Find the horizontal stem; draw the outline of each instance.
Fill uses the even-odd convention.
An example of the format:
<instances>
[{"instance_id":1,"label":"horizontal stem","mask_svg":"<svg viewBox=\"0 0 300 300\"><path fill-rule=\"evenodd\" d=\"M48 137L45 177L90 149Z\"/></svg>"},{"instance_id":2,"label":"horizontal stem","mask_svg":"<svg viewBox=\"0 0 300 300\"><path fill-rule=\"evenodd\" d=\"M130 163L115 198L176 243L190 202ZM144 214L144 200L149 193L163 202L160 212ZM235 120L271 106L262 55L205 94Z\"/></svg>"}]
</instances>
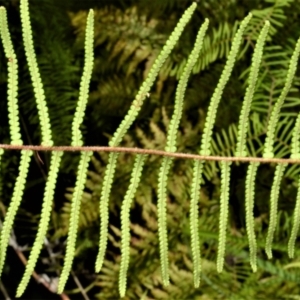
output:
<instances>
[{"instance_id":1,"label":"horizontal stem","mask_svg":"<svg viewBox=\"0 0 300 300\"><path fill-rule=\"evenodd\" d=\"M20 145L0 144L0 149L13 150L22 150L22 149L38 151L73 151L71 152L80 151L110 152L120 152L139 154L148 154L153 155L173 157L175 158L192 159L208 161L220 161L243 162L275 163L300 164L300 159L274 158L250 157L240 157L236 156L232 157L220 156L212 156L200 155L185 153L180 153L168 152L160 150L138 148L120 147L96 146L56 146L24 145Z\"/></svg>"}]
</instances>

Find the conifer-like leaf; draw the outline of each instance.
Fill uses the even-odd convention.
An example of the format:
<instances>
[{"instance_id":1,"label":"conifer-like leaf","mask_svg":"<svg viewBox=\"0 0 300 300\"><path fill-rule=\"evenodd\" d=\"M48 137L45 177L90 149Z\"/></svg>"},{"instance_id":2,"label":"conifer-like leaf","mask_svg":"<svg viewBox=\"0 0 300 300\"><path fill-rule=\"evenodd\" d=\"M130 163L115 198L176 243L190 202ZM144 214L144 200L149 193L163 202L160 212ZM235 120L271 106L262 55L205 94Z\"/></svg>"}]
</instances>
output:
<instances>
[{"instance_id":1,"label":"conifer-like leaf","mask_svg":"<svg viewBox=\"0 0 300 300\"><path fill-rule=\"evenodd\" d=\"M23 143L21 137L20 131L19 110L17 101L18 89L18 63L17 59L12 43L8 27L6 10L4 7L0 7L0 34L4 49L5 54L8 60L8 110L9 114L8 115L10 131L11 141L11 145L22 145Z\"/></svg>"},{"instance_id":2,"label":"conifer-like leaf","mask_svg":"<svg viewBox=\"0 0 300 300\"><path fill-rule=\"evenodd\" d=\"M268 32L269 27L270 25L269 21L266 21L264 26L260 33L253 53L251 66L250 70L248 87L247 87L240 116L239 120L238 131L237 145L236 152L236 156L247 156L246 147L246 135L248 130L249 118L250 110L254 92L259 70L263 52L264 45Z\"/></svg>"},{"instance_id":3,"label":"conifer-like leaf","mask_svg":"<svg viewBox=\"0 0 300 300\"><path fill-rule=\"evenodd\" d=\"M82 138L82 134L80 130L80 125L82 124L87 103L89 92L89 87L93 69L94 55L93 51L94 31L94 14L93 10L90 10L88 15L87 20L85 35L85 51L84 66L83 73L81 78L80 87L79 98L75 114L72 125L72 146L81 146L83 143Z\"/></svg>"},{"instance_id":4,"label":"conifer-like leaf","mask_svg":"<svg viewBox=\"0 0 300 300\"><path fill-rule=\"evenodd\" d=\"M289 67L286 78L284 87L272 111L270 119L268 123L266 140L265 141L264 152L263 157L270 158L274 157L274 151L273 147L275 138L275 130L279 120L279 114L282 106L290 89L297 67L300 49L300 37L297 42L293 53L289 63Z\"/></svg>"},{"instance_id":5,"label":"conifer-like leaf","mask_svg":"<svg viewBox=\"0 0 300 300\"><path fill-rule=\"evenodd\" d=\"M285 170L287 166L287 164L280 163L276 166L275 175L273 181L271 192L270 205L270 218L267 236L265 250L268 257L270 260L272 257L272 243L276 227L277 219L278 202L280 187L281 181Z\"/></svg>"},{"instance_id":6,"label":"conifer-like leaf","mask_svg":"<svg viewBox=\"0 0 300 300\"><path fill-rule=\"evenodd\" d=\"M3 268L5 260L7 247L8 245L12 228L17 211L21 202L24 191L29 167L30 159L32 154L32 150L21 150L21 158L19 168L19 172L14 188L13 195L6 214L1 232L0 241L0 275L1 275Z\"/></svg>"},{"instance_id":7,"label":"conifer-like leaf","mask_svg":"<svg viewBox=\"0 0 300 300\"><path fill-rule=\"evenodd\" d=\"M121 260L119 278L119 288L120 296L124 297L126 292L127 272L128 271L130 256L130 210L131 204L137 189L141 177L144 164L147 155L142 155L138 154L136 157L135 162L131 176L130 184L126 193L122 204L121 213Z\"/></svg>"},{"instance_id":8,"label":"conifer-like leaf","mask_svg":"<svg viewBox=\"0 0 300 300\"><path fill-rule=\"evenodd\" d=\"M42 248L43 244L47 231L51 213L52 207L52 203L60 164L63 153L63 151L53 151L51 157L50 168L46 184L43 201L42 207L41 218L39 224L37 235L32 248L30 254L23 277L18 287L16 297L21 297L25 290L29 282L31 275L34 270L36 264Z\"/></svg>"},{"instance_id":9,"label":"conifer-like leaf","mask_svg":"<svg viewBox=\"0 0 300 300\"><path fill-rule=\"evenodd\" d=\"M44 91L42 82L39 71L35 53L33 45L32 30L31 25L29 14L28 0L21 0L20 10L21 16L23 41L25 50L26 57L32 82L36 100L40 123L41 128L42 140L42 145L47 146L52 146L53 144L51 128L48 110L47 104L46 104Z\"/></svg>"},{"instance_id":10,"label":"conifer-like leaf","mask_svg":"<svg viewBox=\"0 0 300 300\"><path fill-rule=\"evenodd\" d=\"M201 50L204 36L208 27L209 22L207 18L201 27L198 33L194 47L188 59L187 63L181 76L176 90L175 105L171 121L170 120L167 136L167 141L165 151L170 152L176 152L176 148L177 132L182 114L185 91L190 74L197 60ZM168 267L168 252L167 229L166 203L165 203L167 196L167 181L172 160L170 157L164 157L160 169L158 187L158 213L159 235L160 254L163 283L167 286L169 282ZM199 278L198 274L196 278Z\"/></svg>"},{"instance_id":11,"label":"conifer-like leaf","mask_svg":"<svg viewBox=\"0 0 300 300\"><path fill-rule=\"evenodd\" d=\"M246 179L246 192L245 201L246 223L246 229L249 243L250 257L250 264L254 273L257 269L257 248L255 232L254 221L254 217L253 210L254 206L255 186L255 180L258 167L259 163L255 162L251 162L248 167Z\"/></svg>"},{"instance_id":12,"label":"conifer-like leaf","mask_svg":"<svg viewBox=\"0 0 300 300\"><path fill-rule=\"evenodd\" d=\"M85 185L87 175L87 171L90 159L93 153L92 151L83 152L81 154L77 175L73 196L72 195L71 211L67 241L66 251L64 264L60 278L58 286L58 293L62 293L68 278L69 274L71 270L72 264L75 254L76 243L78 227L78 223L80 208L81 200L83 193Z\"/></svg>"},{"instance_id":13,"label":"conifer-like leaf","mask_svg":"<svg viewBox=\"0 0 300 300\"><path fill-rule=\"evenodd\" d=\"M229 79L235 62L242 39L242 37L247 25L252 17L252 13L248 13L250 14L242 21L239 29L234 37L231 49L227 59L226 64L223 70L220 78L216 88L214 92L209 105L203 132L201 143L201 147L200 154L203 155L210 155L210 148L212 132L215 121L218 105L222 96L223 91L225 86Z\"/></svg>"},{"instance_id":14,"label":"conifer-like leaf","mask_svg":"<svg viewBox=\"0 0 300 300\"><path fill-rule=\"evenodd\" d=\"M226 234L228 215L229 198L230 178L230 168L231 162L227 162L223 161L222 163L221 161L221 190L220 209L219 232L218 254L217 259L217 271L222 273L224 262L225 251L226 245Z\"/></svg>"},{"instance_id":15,"label":"conifer-like leaf","mask_svg":"<svg viewBox=\"0 0 300 300\"><path fill-rule=\"evenodd\" d=\"M293 224L291 233L290 238L288 244L288 254L290 258L294 258L295 247L295 243L298 235L300 223L300 178L299 176L298 183L298 188L297 192L296 203L293 215Z\"/></svg>"},{"instance_id":16,"label":"conifer-like leaf","mask_svg":"<svg viewBox=\"0 0 300 300\"><path fill-rule=\"evenodd\" d=\"M119 126L109 144L112 147L119 145L130 126L136 118L145 98L149 92L163 64L177 42L184 28L190 19L196 7L196 3L193 3L185 12L177 24L150 70L145 81L142 84L127 114ZM96 270L98 273L101 269L104 259L107 244L108 228L108 219L109 209L108 204L111 187L114 175L117 156L116 154L110 153L109 158L109 162L106 169L102 189L100 203L100 234L99 251L96 262Z\"/></svg>"}]
</instances>

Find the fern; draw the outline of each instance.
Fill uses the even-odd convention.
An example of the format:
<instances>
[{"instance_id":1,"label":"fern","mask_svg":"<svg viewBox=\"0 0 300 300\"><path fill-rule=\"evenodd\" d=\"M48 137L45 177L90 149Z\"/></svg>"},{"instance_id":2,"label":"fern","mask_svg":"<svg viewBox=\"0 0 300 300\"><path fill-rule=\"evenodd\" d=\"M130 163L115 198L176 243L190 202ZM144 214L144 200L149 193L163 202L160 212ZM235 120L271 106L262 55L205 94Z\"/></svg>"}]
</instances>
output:
<instances>
[{"instance_id":1,"label":"fern","mask_svg":"<svg viewBox=\"0 0 300 300\"><path fill-rule=\"evenodd\" d=\"M259 35L252 59L251 67L250 71L249 80L249 85L246 91L240 116L238 128L237 148L236 152L236 156L246 156L246 136L248 125L248 120L253 96L258 75L261 60L263 51L264 44L266 39L269 27L269 23L270 22L266 21L264 26Z\"/></svg>"},{"instance_id":2,"label":"fern","mask_svg":"<svg viewBox=\"0 0 300 300\"><path fill-rule=\"evenodd\" d=\"M255 179L259 163L251 163L248 167L246 179L246 194L245 199L246 221L246 227L249 244L250 256L250 262L253 272L256 272L257 268L257 257L256 259L257 252L257 248L255 232L254 219L253 211L254 205L254 199L255 191L254 193L255 183Z\"/></svg>"},{"instance_id":3,"label":"fern","mask_svg":"<svg viewBox=\"0 0 300 300\"><path fill-rule=\"evenodd\" d=\"M222 162L221 165L221 189L220 210L219 233L219 238L217 262L217 270L218 272L222 272L224 263L225 249L226 241L226 234L228 215L228 206L229 196L230 174L230 167L231 163L226 162Z\"/></svg>"},{"instance_id":4,"label":"fern","mask_svg":"<svg viewBox=\"0 0 300 300\"><path fill-rule=\"evenodd\" d=\"M184 96L189 76L201 50L203 39L208 26L208 20L205 20L198 33L194 47L189 57L186 65L179 81L176 93L174 113L170 122L167 137L167 143L165 149L168 152L176 152L176 137L182 113ZM171 164L171 158L165 157L164 156L159 173L158 192L158 218L159 230L160 254L162 265L162 276L164 285L169 285L168 262L168 253L167 230L166 203L165 203L167 196L167 180ZM195 286L199 286L200 275L197 271L197 263L201 261L195 252L193 254L195 261Z\"/></svg>"},{"instance_id":5,"label":"fern","mask_svg":"<svg viewBox=\"0 0 300 300\"><path fill-rule=\"evenodd\" d=\"M41 144L47 146L51 146L53 145L51 129L50 121L48 112L48 108L45 100L45 96L43 86L40 75L33 46L32 32L29 14L28 0L21 0L20 5L20 10L22 26L22 34L25 51L27 61L29 66L29 70L32 80L32 82L36 99L41 129L42 140Z\"/></svg>"},{"instance_id":6,"label":"fern","mask_svg":"<svg viewBox=\"0 0 300 300\"><path fill-rule=\"evenodd\" d=\"M45 189L40 223L39 224L37 235L30 253L25 272L21 281L18 287L16 296L19 297L23 294L29 282L31 274L34 270L36 264L42 248L49 224L53 198L54 194L54 190L56 185L56 181L63 152L62 151L52 152L49 174Z\"/></svg>"},{"instance_id":7,"label":"fern","mask_svg":"<svg viewBox=\"0 0 300 300\"><path fill-rule=\"evenodd\" d=\"M273 238L276 226L277 220L277 211L280 186L283 175L285 170L287 166L287 164L277 164L274 178L271 191L271 200L272 198L270 205L270 219L267 236L265 250L268 257L270 260L272 257L272 250L271 250Z\"/></svg>"},{"instance_id":8,"label":"fern","mask_svg":"<svg viewBox=\"0 0 300 300\"><path fill-rule=\"evenodd\" d=\"M299 56L300 50L300 37L296 43L296 47L290 60L289 66L284 87L272 111L270 119L268 123L267 134L265 144L265 148L263 156L266 158L271 158L274 156L274 152L273 147L275 136L274 137L276 125L278 123L280 110L289 91L297 68L297 64Z\"/></svg>"},{"instance_id":9,"label":"fern","mask_svg":"<svg viewBox=\"0 0 300 300\"><path fill-rule=\"evenodd\" d=\"M143 167L147 156L145 155L137 155L131 177L130 184L124 198L121 211L121 258L119 278L119 288L120 296L124 298L126 290L127 273L129 264L130 252L130 209L131 203L137 188L140 180Z\"/></svg>"},{"instance_id":10,"label":"fern","mask_svg":"<svg viewBox=\"0 0 300 300\"><path fill-rule=\"evenodd\" d=\"M31 156L33 152L30 150L21 150L21 156L19 168L19 174L16 181L11 201L5 217L5 218L1 232L0 241L0 274L2 274L4 264L11 231L17 211L22 199L25 187Z\"/></svg>"},{"instance_id":11,"label":"fern","mask_svg":"<svg viewBox=\"0 0 300 300\"><path fill-rule=\"evenodd\" d=\"M18 63L17 59L12 43L8 27L6 11L4 7L0 7L0 34L4 49L5 54L8 60L8 100L9 124L11 140L11 145L22 145L23 143L21 136L20 131L19 110L17 102L18 76Z\"/></svg>"},{"instance_id":12,"label":"fern","mask_svg":"<svg viewBox=\"0 0 300 300\"><path fill-rule=\"evenodd\" d=\"M137 116L143 102L150 90L163 64L178 40L185 26L191 18L192 14L196 7L196 3L193 3L186 11L179 21L176 27L170 36L162 50L152 66L146 79L141 86L127 114L119 126L109 144L111 146L118 146L126 132ZM100 202L100 235L99 250L96 261L96 272L100 271L102 266L107 245L108 227L108 201L115 169L117 156L112 152L109 157L109 162L105 173Z\"/></svg>"},{"instance_id":13,"label":"fern","mask_svg":"<svg viewBox=\"0 0 300 300\"><path fill-rule=\"evenodd\" d=\"M67 241L67 246L64 265L59 282L58 287L58 293L62 293L71 270L72 263L75 255L75 250L77 233L79 213L80 209L80 203L82 196L86 179L87 174L87 170L89 163L91 157L93 153L91 150L87 152L82 152L81 155L79 164L78 169L76 182L72 200L71 214L70 219L70 223Z\"/></svg>"}]
</instances>

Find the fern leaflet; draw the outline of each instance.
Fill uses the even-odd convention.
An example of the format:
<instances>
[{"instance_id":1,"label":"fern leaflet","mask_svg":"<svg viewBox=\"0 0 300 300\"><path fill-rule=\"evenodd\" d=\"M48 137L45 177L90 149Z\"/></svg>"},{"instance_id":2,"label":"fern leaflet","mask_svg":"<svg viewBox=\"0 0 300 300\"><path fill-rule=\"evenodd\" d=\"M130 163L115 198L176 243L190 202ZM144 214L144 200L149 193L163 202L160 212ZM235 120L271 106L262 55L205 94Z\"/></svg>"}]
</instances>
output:
<instances>
[{"instance_id":1,"label":"fern leaflet","mask_svg":"<svg viewBox=\"0 0 300 300\"><path fill-rule=\"evenodd\" d=\"M253 211L254 205L255 185L255 181L257 170L259 165L260 164L255 162L249 164L246 177L246 197L245 201L246 223L246 229L248 237L250 254L250 264L254 273L257 269L257 263L256 259L257 251L257 247L255 234L254 219Z\"/></svg>"},{"instance_id":2,"label":"fern leaflet","mask_svg":"<svg viewBox=\"0 0 300 300\"><path fill-rule=\"evenodd\" d=\"M119 126L109 144L111 147L119 145L127 131L136 118L143 102L146 96L149 92L163 64L177 42L184 28L190 19L196 7L196 3L193 3L185 12L181 18L155 61L148 74L146 79L141 86L127 114ZM108 227L108 209L109 197L114 174L117 156L110 152L109 158L109 162L106 169L102 189L100 203L100 234L99 251L97 257L95 270L98 272L100 271L103 263L107 245Z\"/></svg>"},{"instance_id":3,"label":"fern leaflet","mask_svg":"<svg viewBox=\"0 0 300 300\"><path fill-rule=\"evenodd\" d=\"M280 186L283 175L285 170L287 166L287 164L283 164L281 163L276 166L275 174L273 182L271 191L270 208L270 218L267 236L265 250L268 257L270 260L272 257L272 243L277 221L277 214L278 202Z\"/></svg>"},{"instance_id":4,"label":"fern leaflet","mask_svg":"<svg viewBox=\"0 0 300 300\"><path fill-rule=\"evenodd\" d=\"M5 260L7 247L9 242L10 235L14 221L14 219L22 199L29 167L30 159L33 152L30 150L21 150L21 158L19 168L19 174L16 181L11 201L4 220L3 226L1 231L0 244L0 276L2 272Z\"/></svg>"},{"instance_id":5,"label":"fern leaflet","mask_svg":"<svg viewBox=\"0 0 300 300\"><path fill-rule=\"evenodd\" d=\"M220 210L219 233L218 253L217 260L217 271L222 273L224 262L225 251L226 245L226 234L228 215L229 196L230 178L230 168L231 162L221 162L221 189Z\"/></svg>"},{"instance_id":6,"label":"fern leaflet","mask_svg":"<svg viewBox=\"0 0 300 300\"><path fill-rule=\"evenodd\" d=\"M37 261L40 254L47 231L51 213L52 205L52 200L53 200L57 177L61 160L63 153L62 151L56 151L52 152L51 159L50 168L44 194L40 223L39 224L37 235L32 248L30 254L23 277L18 287L16 297L21 297L27 286L29 282L31 274L34 270Z\"/></svg>"},{"instance_id":7,"label":"fern leaflet","mask_svg":"<svg viewBox=\"0 0 300 300\"><path fill-rule=\"evenodd\" d=\"M129 265L130 253L130 210L131 204L138 186L141 177L142 171L147 155L137 155L136 158L133 170L131 175L130 184L126 193L122 204L121 213L121 260L119 278L119 288L120 296L125 297L126 289L127 273Z\"/></svg>"},{"instance_id":8,"label":"fern leaflet","mask_svg":"<svg viewBox=\"0 0 300 300\"><path fill-rule=\"evenodd\" d=\"M82 197L86 180L87 172L88 167L90 159L93 153L92 151L83 152L81 154L74 191L72 199L71 208L70 223L69 230L67 239L67 243L65 259L63 268L59 282L58 287L58 293L62 293L71 270L72 263L75 255L75 250L77 234L81 199Z\"/></svg>"}]
</instances>

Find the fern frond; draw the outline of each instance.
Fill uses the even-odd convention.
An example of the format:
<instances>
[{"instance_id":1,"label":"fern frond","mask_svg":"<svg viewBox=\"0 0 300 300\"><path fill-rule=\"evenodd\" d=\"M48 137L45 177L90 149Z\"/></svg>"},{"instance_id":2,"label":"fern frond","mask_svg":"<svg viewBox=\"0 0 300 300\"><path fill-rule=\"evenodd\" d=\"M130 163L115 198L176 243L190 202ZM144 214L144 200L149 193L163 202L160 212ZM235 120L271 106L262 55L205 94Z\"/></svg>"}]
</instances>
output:
<instances>
[{"instance_id":1,"label":"fern frond","mask_svg":"<svg viewBox=\"0 0 300 300\"><path fill-rule=\"evenodd\" d=\"M276 166L275 175L273 181L271 192L270 207L270 218L267 236L265 250L268 257L270 260L272 257L272 243L276 227L277 219L277 214L278 202L280 187L281 181L285 170L287 166L287 164L283 164L281 163Z\"/></svg>"},{"instance_id":2,"label":"fern frond","mask_svg":"<svg viewBox=\"0 0 300 300\"><path fill-rule=\"evenodd\" d=\"M253 209L254 207L255 183L256 174L259 164L255 162L253 163L251 162L248 167L246 178L246 194L245 201L246 223L246 229L249 243L250 257L250 264L254 273L257 269L257 247L255 233Z\"/></svg>"},{"instance_id":3,"label":"fern frond","mask_svg":"<svg viewBox=\"0 0 300 300\"><path fill-rule=\"evenodd\" d=\"M23 277L18 287L16 297L21 297L25 290L29 282L32 272L33 272L39 256L43 245L44 239L46 235L50 218L52 207L52 203L54 195L54 192L57 180L57 177L61 160L64 151L52 151L49 173L45 189L42 207L41 218L38 229L37 235L32 248L30 254Z\"/></svg>"},{"instance_id":4,"label":"fern frond","mask_svg":"<svg viewBox=\"0 0 300 300\"><path fill-rule=\"evenodd\" d=\"M94 15L93 10L90 10L88 15L87 20L85 35L85 53L83 74L82 75L80 85L80 89L78 103L76 109L75 115L73 119L72 128L72 146L81 146L83 143L82 138L82 134L80 130L80 126L83 120L88 98L89 92L89 86L92 74L94 57L93 51L94 29Z\"/></svg>"},{"instance_id":5,"label":"fern frond","mask_svg":"<svg viewBox=\"0 0 300 300\"><path fill-rule=\"evenodd\" d=\"M48 110L47 104L46 104L44 91L42 82L39 71L35 53L33 45L32 30L31 25L29 14L28 0L21 0L20 7L21 18L22 28L22 34L26 57L28 63L30 75L31 77L35 95L39 117L41 129L42 139L42 145L47 146L52 146L53 144L51 128Z\"/></svg>"},{"instance_id":6,"label":"fern frond","mask_svg":"<svg viewBox=\"0 0 300 300\"><path fill-rule=\"evenodd\" d=\"M21 158L19 168L19 172L14 188L13 195L6 214L1 232L0 241L0 275L2 273L6 255L6 252L9 241L12 228L17 211L21 202L25 187L26 180L28 172L30 160L31 156L33 152L30 150L21 150Z\"/></svg>"},{"instance_id":7,"label":"fern frond","mask_svg":"<svg viewBox=\"0 0 300 300\"><path fill-rule=\"evenodd\" d=\"M184 28L190 19L193 13L196 8L196 3L193 3L185 12L177 24L173 32L172 32L165 45L156 59L147 76L146 80L142 84L139 91L136 96L127 114L124 119L119 126L109 144L111 146L118 146L128 129L131 125L137 116L138 112L139 112L144 100L149 92L158 74L158 73L166 59L167 58L177 42Z\"/></svg>"},{"instance_id":8,"label":"fern frond","mask_svg":"<svg viewBox=\"0 0 300 300\"><path fill-rule=\"evenodd\" d=\"M95 268L96 272L100 272L104 261L105 253L107 245L108 231L109 210L109 206L108 202L114 176L117 161L119 153L114 152L109 153L108 163L105 172L101 193L100 206L100 234L99 251L96 259L96 263Z\"/></svg>"},{"instance_id":9,"label":"fern frond","mask_svg":"<svg viewBox=\"0 0 300 300\"><path fill-rule=\"evenodd\" d=\"M176 44L185 26L190 19L196 7L196 3L193 3L185 12L177 24L150 70L145 81L142 84L127 114L119 126L109 144L111 147L119 145L128 129L136 118L144 100L149 92L164 62ZM109 159L102 188L100 203L100 235L99 250L96 262L96 270L98 273L101 269L104 259L107 244L108 228L108 204L111 187L115 170L117 155L112 153L110 153Z\"/></svg>"},{"instance_id":10,"label":"fern frond","mask_svg":"<svg viewBox=\"0 0 300 300\"><path fill-rule=\"evenodd\" d=\"M168 247L167 224L166 204L167 192L167 182L169 170L171 166L172 160L168 157L163 157L162 162L159 173L158 184L158 204L157 202L158 210L158 222L159 244L160 251L161 269L163 283L166 287L169 283L168 256Z\"/></svg>"},{"instance_id":11,"label":"fern frond","mask_svg":"<svg viewBox=\"0 0 300 300\"><path fill-rule=\"evenodd\" d=\"M299 229L300 223L300 178L299 176L298 183L298 188L297 192L296 203L293 215L293 224L291 233L290 238L288 244L288 254L290 258L294 258L295 246L296 241Z\"/></svg>"},{"instance_id":12,"label":"fern frond","mask_svg":"<svg viewBox=\"0 0 300 300\"><path fill-rule=\"evenodd\" d=\"M66 283L70 272L75 253L76 242L78 225L78 220L79 216L81 199L83 194L85 184L87 175L87 171L90 159L93 153L92 151L82 151L81 154L77 175L74 191L72 199L69 231L68 234L66 251L64 264L61 275L59 280L58 289L58 293L62 293L64 289Z\"/></svg>"},{"instance_id":13,"label":"fern frond","mask_svg":"<svg viewBox=\"0 0 300 300\"><path fill-rule=\"evenodd\" d=\"M18 63L17 59L12 43L8 27L7 16L5 7L0 7L0 34L4 49L5 54L8 60L8 109L9 113L8 115L10 131L11 141L11 145L22 145L23 143L20 132L19 108L17 103L18 85Z\"/></svg>"},{"instance_id":14,"label":"fern frond","mask_svg":"<svg viewBox=\"0 0 300 300\"><path fill-rule=\"evenodd\" d=\"M199 30L194 47L189 57L186 65L180 79L176 90L175 105L171 121L170 120L167 136L167 141L165 151L172 152L176 152L176 140L179 123L182 115L184 96L186 89L188 79L200 52L202 45L204 36L207 29L209 21L206 19L204 23ZM168 252L167 229L166 203L165 203L167 196L167 181L172 159L168 157L164 157L161 166L159 174L158 191L158 214L159 236L160 256L161 260L162 276L164 285L169 285L168 262Z\"/></svg>"},{"instance_id":15,"label":"fern frond","mask_svg":"<svg viewBox=\"0 0 300 300\"><path fill-rule=\"evenodd\" d=\"M214 125L217 111L217 108L219 103L225 86L228 81L232 71L236 58L242 39L243 33L246 27L252 16L250 12L249 14L242 22L239 29L236 34L234 38L230 52L227 59L226 64L223 70L220 78L216 88L211 99L207 114L202 137L201 142L201 146L200 155L210 155L210 143L212 134L213 126Z\"/></svg>"},{"instance_id":16,"label":"fern frond","mask_svg":"<svg viewBox=\"0 0 300 300\"><path fill-rule=\"evenodd\" d=\"M200 283L201 267L201 255L200 251L199 230L199 214L198 207L199 189L202 179L202 174L204 162L198 160L194 162L191 189L191 193L190 214L190 218L191 243L191 247L193 262L194 284L195 287L199 287Z\"/></svg>"},{"instance_id":17,"label":"fern frond","mask_svg":"<svg viewBox=\"0 0 300 300\"><path fill-rule=\"evenodd\" d=\"M119 278L119 288L120 296L125 297L126 289L127 273L129 264L130 256L130 210L131 204L137 189L141 176L143 168L147 155L137 155L135 161L133 169L131 175L130 184L126 193L122 204L121 213L121 258Z\"/></svg>"},{"instance_id":18,"label":"fern frond","mask_svg":"<svg viewBox=\"0 0 300 300\"><path fill-rule=\"evenodd\" d=\"M296 120L295 125L293 129L292 139L291 148L291 158L294 159L300 159L300 113L299 113Z\"/></svg>"},{"instance_id":19,"label":"fern frond","mask_svg":"<svg viewBox=\"0 0 300 300\"><path fill-rule=\"evenodd\" d=\"M236 152L236 156L246 156L246 135L248 126L248 122L251 105L252 100L258 75L260 65L263 52L264 45L268 32L269 27L270 25L268 21L266 21L264 26L260 33L253 53L252 60L249 77L249 84L246 90L242 108L239 120L238 131L237 145Z\"/></svg>"},{"instance_id":20,"label":"fern frond","mask_svg":"<svg viewBox=\"0 0 300 300\"><path fill-rule=\"evenodd\" d=\"M228 215L229 198L230 178L230 168L231 162L221 162L221 186L220 209L219 232L218 254L217 259L217 271L222 273L224 262L225 251L226 245L226 234Z\"/></svg>"},{"instance_id":21,"label":"fern frond","mask_svg":"<svg viewBox=\"0 0 300 300\"><path fill-rule=\"evenodd\" d=\"M270 119L268 123L266 140L265 141L265 147L263 157L270 158L274 157L274 151L273 146L275 138L275 134L276 124L278 123L280 110L289 91L297 68L297 64L299 56L300 50L300 37L296 43L296 47L290 60L289 66L284 87L272 111Z\"/></svg>"}]
</instances>

